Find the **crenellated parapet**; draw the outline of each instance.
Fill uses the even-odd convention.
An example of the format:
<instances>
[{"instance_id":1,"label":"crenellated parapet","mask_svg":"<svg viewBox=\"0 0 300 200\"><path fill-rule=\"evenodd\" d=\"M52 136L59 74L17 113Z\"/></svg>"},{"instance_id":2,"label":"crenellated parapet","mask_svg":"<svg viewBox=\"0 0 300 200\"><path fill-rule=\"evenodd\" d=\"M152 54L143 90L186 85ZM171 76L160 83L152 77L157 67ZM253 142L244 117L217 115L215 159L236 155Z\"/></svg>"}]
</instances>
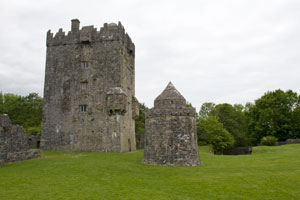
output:
<instances>
[{"instance_id":1,"label":"crenellated parapet","mask_svg":"<svg viewBox=\"0 0 300 200\"><path fill-rule=\"evenodd\" d=\"M103 27L101 27L99 31L93 26L85 26L80 29L80 23L78 19L72 19L71 30L66 34L61 27L58 32L54 34L50 29L47 33L47 47L63 45L68 45L82 43L90 43L110 41L119 41L123 43L130 52L135 52L135 46L128 34L126 33L124 28L120 21L118 24L112 23L105 23Z\"/></svg>"}]
</instances>

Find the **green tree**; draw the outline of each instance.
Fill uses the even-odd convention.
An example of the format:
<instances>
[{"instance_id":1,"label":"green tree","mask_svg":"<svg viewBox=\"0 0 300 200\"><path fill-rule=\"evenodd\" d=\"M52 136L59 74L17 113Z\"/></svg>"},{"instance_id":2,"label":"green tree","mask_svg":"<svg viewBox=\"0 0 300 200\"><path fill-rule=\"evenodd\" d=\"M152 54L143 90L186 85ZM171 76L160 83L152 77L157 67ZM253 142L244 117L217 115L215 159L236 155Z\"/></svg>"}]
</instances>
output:
<instances>
[{"instance_id":1,"label":"green tree","mask_svg":"<svg viewBox=\"0 0 300 200\"><path fill-rule=\"evenodd\" d=\"M138 117L135 121L135 130L136 134L144 134L145 130L145 110L148 109L144 103L140 104L139 105L139 115Z\"/></svg>"},{"instance_id":2,"label":"green tree","mask_svg":"<svg viewBox=\"0 0 300 200\"><path fill-rule=\"evenodd\" d=\"M242 104L234 104L233 107L236 111L243 112L245 108Z\"/></svg>"},{"instance_id":3,"label":"green tree","mask_svg":"<svg viewBox=\"0 0 300 200\"><path fill-rule=\"evenodd\" d=\"M198 116L200 120L205 119L209 116L211 111L215 109L216 104L212 102L206 102L202 104L200 110L198 114Z\"/></svg>"},{"instance_id":4,"label":"green tree","mask_svg":"<svg viewBox=\"0 0 300 200\"><path fill-rule=\"evenodd\" d=\"M222 123L219 122L215 116L210 116L205 119L204 119L200 122L200 126L202 137L203 138L207 141L207 143L211 144L213 149L216 153L223 153L223 150L232 146L234 142L234 140L230 133L224 128Z\"/></svg>"},{"instance_id":5,"label":"green tree","mask_svg":"<svg viewBox=\"0 0 300 200\"><path fill-rule=\"evenodd\" d=\"M207 144L207 141L205 137L204 136L203 130L200 125L202 121L208 118L210 114L211 111L215 108L216 104L212 102L206 102L201 105L201 107L199 113L197 113L196 120L196 124L198 140L198 144Z\"/></svg>"},{"instance_id":6,"label":"green tree","mask_svg":"<svg viewBox=\"0 0 300 200\"><path fill-rule=\"evenodd\" d=\"M296 122L300 119L299 112L299 98L296 92L289 90L285 92L279 89L274 91L265 93L262 97L256 100L254 106L250 107L249 112L247 112L248 118L249 135L253 138L253 143L255 144L259 143L262 137L267 136L274 136L280 140L278 141L283 141L287 139L299 136L299 123Z\"/></svg>"},{"instance_id":7,"label":"green tree","mask_svg":"<svg viewBox=\"0 0 300 200\"><path fill-rule=\"evenodd\" d=\"M293 110L292 114L292 118L291 122L292 126L292 130L289 135L289 138L300 138L300 108L299 103L296 108Z\"/></svg>"},{"instance_id":8,"label":"green tree","mask_svg":"<svg viewBox=\"0 0 300 200\"><path fill-rule=\"evenodd\" d=\"M237 104L233 106L229 104L225 103L223 104L219 104L215 106L214 110L211 111L210 115L215 116L218 120L219 122L223 124L224 128L234 137L235 142L234 146L238 147L239 146L248 146L249 141L246 132L247 134L247 119L244 112L243 113L244 108L241 104Z\"/></svg>"},{"instance_id":9,"label":"green tree","mask_svg":"<svg viewBox=\"0 0 300 200\"><path fill-rule=\"evenodd\" d=\"M17 124L23 127L24 130L26 134L32 135L32 134L36 135L40 134L41 130L42 112L42 105L43 101L41 97L39 97L37 93L30 93L29 95L24 97L19 95L11 94L1 94L0 99L1 102L0 107L0 113L3 114L8 114L13 124Z\"/></svg>"}]
</instances>

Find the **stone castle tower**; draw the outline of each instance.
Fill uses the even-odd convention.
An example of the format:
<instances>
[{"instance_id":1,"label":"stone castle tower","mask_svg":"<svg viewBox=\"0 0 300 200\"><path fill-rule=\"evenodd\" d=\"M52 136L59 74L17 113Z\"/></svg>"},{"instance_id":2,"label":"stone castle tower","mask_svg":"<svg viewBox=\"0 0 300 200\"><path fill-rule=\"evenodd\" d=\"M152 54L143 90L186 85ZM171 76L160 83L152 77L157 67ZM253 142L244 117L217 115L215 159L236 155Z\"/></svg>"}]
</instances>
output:
<instances>
[{"instance_id":1,"label":"stone castle tower","mask_svg":"<svg viewBox=\"0 0 300 200\"><path fill-rule=\"evenodd\" d=\"M81 29L79 19L72 20L71 29L66 36L62 29L54 35L49 30L47 34L47 47L43 114L41 148L45 150L72 151L123 152L136 151L135 132L135 118L138 114L138 103L135 97L135 46L121 24L107 23L98 31L94 26L86 26Z\"/></svg>"},{"instance_id":2,"label":"stone castle tower","mask_svg":"<svg viewBox=\"0 0 300 200\"><path fill-rule=\"evenodd\" d=\"M171 82L170 82L162 93L155 99L153 108L146 111L145 130L145 140L144 157L143 162L147 164L162 165L178 165L195 166L200 164L197 141L196 124L195 118L196 114L195 108L187 107L185 98L178 92Z\"/></svg>"}]
</instances>

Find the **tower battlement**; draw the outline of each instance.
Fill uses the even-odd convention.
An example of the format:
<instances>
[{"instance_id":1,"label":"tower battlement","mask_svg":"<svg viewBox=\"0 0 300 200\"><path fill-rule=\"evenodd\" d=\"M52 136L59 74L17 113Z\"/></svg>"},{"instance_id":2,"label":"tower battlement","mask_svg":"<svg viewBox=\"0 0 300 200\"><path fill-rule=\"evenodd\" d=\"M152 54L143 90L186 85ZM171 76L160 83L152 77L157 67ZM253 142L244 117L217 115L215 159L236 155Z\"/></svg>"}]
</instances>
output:
<instances>
[{"instance_id":1,"label":"tower battlement","mask_svg":"<svg viewBox=\"0 0 300 200\"><path fill-rule=\"evenodd\" d=\"M54 34L50 29L47 33L47 41L46 43L47 47L53 46L66 45L82 43L91 43L109 41L119 41L123 43L130 52L135 52L135 46L128 34L126 33L124 28L120 21L118 24L112 23L104 23L103 27L101 27L99 31L93 25L89 26L83 26L80 30L80 21L77 19L73 19L71 25L71 31L66 34L61 27L59 31Z\"/></svg>"}]
</instances>

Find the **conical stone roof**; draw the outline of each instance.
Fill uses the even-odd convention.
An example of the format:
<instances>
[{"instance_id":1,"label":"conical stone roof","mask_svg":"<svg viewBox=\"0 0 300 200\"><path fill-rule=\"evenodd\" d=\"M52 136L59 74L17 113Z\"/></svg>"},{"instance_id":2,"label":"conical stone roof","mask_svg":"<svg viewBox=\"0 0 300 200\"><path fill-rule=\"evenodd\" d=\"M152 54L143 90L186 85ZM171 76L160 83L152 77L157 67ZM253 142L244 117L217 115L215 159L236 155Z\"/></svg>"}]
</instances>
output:
<instances>
[{"instance_id":1,"label":"conical stone roof","mask_svg":"<svg viewBox=\"0 0 300 200\"><path fill-rule=\"evenodd\" d=\"M155 107L175 108L180 107L186 107L186 100L174 86L170 81L167 86L161 94L155 99L154 104Z\"/></svg>"}]
</instances>

